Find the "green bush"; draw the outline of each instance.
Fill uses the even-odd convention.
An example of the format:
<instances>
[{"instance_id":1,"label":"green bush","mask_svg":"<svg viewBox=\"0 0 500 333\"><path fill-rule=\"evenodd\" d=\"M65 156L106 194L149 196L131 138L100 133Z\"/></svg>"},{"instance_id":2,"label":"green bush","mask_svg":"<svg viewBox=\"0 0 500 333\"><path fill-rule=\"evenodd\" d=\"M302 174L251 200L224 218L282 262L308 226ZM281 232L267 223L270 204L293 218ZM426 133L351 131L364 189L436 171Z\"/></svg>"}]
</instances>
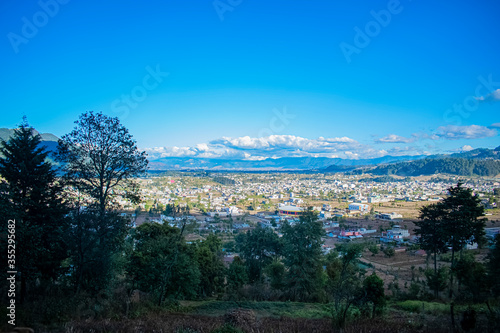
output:
<instances>
[{"instance_id":1,"label":"green bush","mask_svg":"<svg viewBox=\"0 0 500 333\"><path fill-rule=\"evenodd\" d=\"M434 302L426 302L420 301L408 300L398 303L397 302L397 306L401 308L402 310L415 313L439 314L443 314L444 315L449 313L449 306L445 304Z\"/></svg>"}]
</instances>

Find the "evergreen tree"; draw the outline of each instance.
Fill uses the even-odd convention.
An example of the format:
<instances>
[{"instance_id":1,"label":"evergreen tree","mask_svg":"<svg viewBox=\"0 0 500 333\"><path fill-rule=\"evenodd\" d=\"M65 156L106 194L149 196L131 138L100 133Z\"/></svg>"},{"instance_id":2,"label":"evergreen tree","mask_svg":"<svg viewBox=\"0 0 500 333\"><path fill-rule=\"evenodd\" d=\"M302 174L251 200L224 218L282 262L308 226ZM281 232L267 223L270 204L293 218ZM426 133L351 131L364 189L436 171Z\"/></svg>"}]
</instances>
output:
<instances>
[{"instance_id":1,"label":"evergreen tree","mask_svg":"<svg viewBox=\"0 0 500 333\"><path fill-rule=\"evenodd\" d=\"M242 260L239 256L236 256L233 261L230 265L227 271L227 284L229 293L232 294L236 292L240 288L248 282L248 278L245 266Z\"/></svg>"},{"instance_id":2,"label":"evergreen tree","mask_svg":"<svg viewBox=\"0 0 500 333\"><path fill-rule=\"evenodd\" d=\"M317 213L310 206L300 217L299 222L293 226L287 223L284 224L282 228L283 235L282 239L284 247L283 249L284 263L287 269L286 283L292 298L303 301L316 292L321 287L322 265L321 261L322 253L322 237L324 233L321 222L318 221Z\"/></svg>"},{"instance_id":3,"label":"evergreen tree","mask_svg":"<svg viewBox=\"0 0 500 333\"><path fill-rule=\"evenodd\" d=\"M7 219L15 220L15 244L16 256L15 267L20 275L21 284L20 299L24 301L28 288L34 284L35 279L40 278L43 282L57 278L62 271L60 262L67 257L67 246L64 236L68 228L65 218L66 208L63 203L62 188L56 177L56 172L48 158L48 153L42 145L40 135L34 134L34 130L25 120L8 141L0 140L0 153L4 156L0 160L0 175L3 179L0 194L0 209L5 222L3 232L7 232ZM7 253L6 248L2 255Z\"/></svg>"},{"instance_id":4,"label":"evergreen tree","mask_svg":"<svg viewBox=\"0 0 500 333\"><path fill-rule=\"evenodd\" d=\"M166 298L195 298L200 280L200 274L196 260L196 247L186 244L180 229L168 226L168 224L144 223L136 229L136 234L134 235L135 247L130 259L127 270L129 278L133 283L133 287L151 293L157 297L158 305L162 305Z\"/></svg>"},{"instance_id":5,"label":"evergreen tree","mask_svg":"<svg viewBox=\"0 0 500 333\"><path fill-rule=\"evenodd\" d=\"M281 244L279 238L272 229L259 227L258 227L243 234L239 234L236 238L237 248L245 262L247 269L249 280L252 283L261 281L263 276L263 269L273 261L273 259L278 257L281 251Z\"/></svg>"},{"instance_id":6,"label":"evergreen tree","mask_svg":"<svg viewBox=\"0 0 500 333\"><path fill-rule=\"evenodd\" d=\"M196 258L200 275L199 294L204 297L209 297L216 293L223 291L225 271L224 265L222 261L222 245L220 239L214 235L210 234L207 239L198 245L196 253Z\"/></svg>"},{"instance_id":7,"label":"evergreen tree","mask_svg":"<svg viewBox=\"0 0 500 333\"><path fill-rule=\"evenodd\" d=\"M363 282L363 286L364 296L367 302L371 302L373 306L372 309L372 318L374 318L376 313L377 308L385 305L385 299L384 284L383 280L374 273L366 278Z\"/></svg>"}]
</instances>

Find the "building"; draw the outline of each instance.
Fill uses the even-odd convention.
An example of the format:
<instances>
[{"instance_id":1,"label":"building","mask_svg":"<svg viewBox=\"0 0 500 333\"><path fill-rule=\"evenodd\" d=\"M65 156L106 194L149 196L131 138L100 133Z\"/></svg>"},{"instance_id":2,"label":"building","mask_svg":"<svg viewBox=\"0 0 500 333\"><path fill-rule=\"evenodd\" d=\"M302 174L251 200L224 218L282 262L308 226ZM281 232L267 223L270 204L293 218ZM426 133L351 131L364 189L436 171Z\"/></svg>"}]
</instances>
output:
<instances>
[{"instance_id":1,"label":"building","mask_svg":"<svg viewBox=\"0 0 500 333\"><path fill-rule=\"evenodd\" d=\"M304 210L302 207L292 206L280 206L279 209L279 214L282 215L300 215L302 214Z\"/></svg>"},{"instance_id":2,"label":"building","mask_svg":"<svg viewBox=\"0 0 500 333\"><path fill-rule=\"evenodd\" d=\"M375 215L376 218L381 219L388 220L401 219L403 216L400 214L393 212L391 213L380 213Z\"/></svg>"},{"instance_id":3,"label":"building","mask_svg":"<svg viewBox=\"0 0 500 333\"><path fill-rule=\"evenodd\" d=\"M350 203L348 207L348 208L351 213L356 212L365 213L369 212L370 208L370 206L366 204L358 203Z\"/></svg>"},{"instance_id":4,"label":"building","mask_svg":"<svg viewBox=\"0 0 500 333\"><path fill-rule=\"evenodd\" d=\"M401 229L399 225L394 225L392 229L382 232L382 236L380 237L380 241L385 242L391 242L395 241L398 242L402 242L405 238L409 238L410 236L409 231L406 229Z\"/></svg>"},{"instance_id":5,"label":"building","mask_svg":"<svg viewBox=\"0 0 500 333\"><path fill-rule=\"evenodd\" d=\"M347 239L351 240L359 238L363 238L361 232L357 231L347 231L343 230L339 233L341 234L337 237L340 239Z\"/></svg>"}]
</instances>

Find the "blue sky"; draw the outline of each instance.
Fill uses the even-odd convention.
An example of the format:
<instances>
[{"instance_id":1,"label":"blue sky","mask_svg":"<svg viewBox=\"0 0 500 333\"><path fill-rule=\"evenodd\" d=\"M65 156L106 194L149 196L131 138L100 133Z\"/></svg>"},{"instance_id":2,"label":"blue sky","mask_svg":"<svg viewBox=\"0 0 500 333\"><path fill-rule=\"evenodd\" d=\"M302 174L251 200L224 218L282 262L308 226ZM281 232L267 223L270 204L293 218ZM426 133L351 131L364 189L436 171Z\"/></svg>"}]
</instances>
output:
<instances>
[{"instance_id":1,"label":"blue sky","mask_svg":"<svg viewBox=\"0 0 500 333\"><path fill-rule=\"evenodd\" d=\"M71 131L78 116L86 110L100 111L111 116L118 116L142 147L153 156L234 157L252 159L287 156L317 156L361 158L389 155L410 155L457 151L480 147L499 146L500 74L499 2L492 0L469 2L441 2L418 0L384 1L186 0L156 1L91 1L59 0L23 1L5 0L0 3L2 113L0 127L15 128L25 114L36 129L61 136Z\"/></svg>"}]
</instances>

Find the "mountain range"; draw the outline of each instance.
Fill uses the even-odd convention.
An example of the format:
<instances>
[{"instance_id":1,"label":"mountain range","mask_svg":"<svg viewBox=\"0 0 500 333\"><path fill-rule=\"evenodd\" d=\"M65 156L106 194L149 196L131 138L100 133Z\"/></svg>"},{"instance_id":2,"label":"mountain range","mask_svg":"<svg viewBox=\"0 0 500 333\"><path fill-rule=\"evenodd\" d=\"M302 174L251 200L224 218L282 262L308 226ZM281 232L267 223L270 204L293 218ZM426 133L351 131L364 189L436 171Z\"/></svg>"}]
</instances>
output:
<instances>
[{"instance_id":1,"label":"mountain range","mask_svg":"<svg viewBox=\"0 0 500 333\"><path fill-rule=\"evenodd\" d=\"M155 158L151 156L149 166L151 171L184 170L230 171L306 171L370 173L376 175L389 175L412 176L445 173L460 175L472 175L495 176L500 173L500 146L494 149L480 148L460 153L433 155L401 156L387 156L369 159L349 159L318 157L286 157L273 159L257 160L226 159L216 158L170 157ZM40 134L44 146L50 151L56 151L58 137L50 133L40 133L34 130L34 134ZM0 128L0 138L7 141L14 132L14 129Z\"/></svg>"},{"instance_id":2,"label":"mountain range","mask_svg":"<svg viewBox=\"0 0 500 333\"><path fill-rule=\"evenodd\" d=\"M38 131L34 130L33 131L34 135L39 134L41 137L42 145L46 147L50 152L55 152L57 148L59 138L56 136L50 133L39 133ZM0 139L5 140L3 141L8 141L10 137L14 134L14 129L2 128L0 128Z\"/></svg>"}]
</instances>

